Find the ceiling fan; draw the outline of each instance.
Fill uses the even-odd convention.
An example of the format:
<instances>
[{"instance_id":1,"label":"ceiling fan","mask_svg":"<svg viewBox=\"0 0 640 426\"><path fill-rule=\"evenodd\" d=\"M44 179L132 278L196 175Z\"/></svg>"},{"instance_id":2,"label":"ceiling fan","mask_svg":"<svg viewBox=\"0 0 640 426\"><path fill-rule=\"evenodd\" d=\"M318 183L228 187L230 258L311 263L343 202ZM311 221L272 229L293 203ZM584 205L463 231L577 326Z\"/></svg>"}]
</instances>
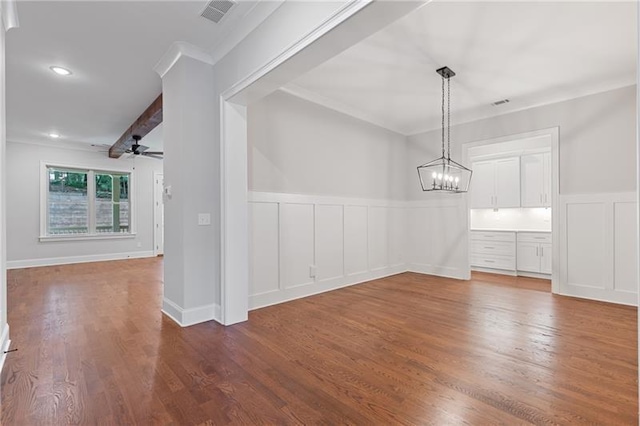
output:
<instances>
[{"instance_id":1,"label":"ceiling fan","mask_svg":"<svg viewBox=\"0 0 640 426\"><path fill-rule=\"evenodd\" d=\"M141 145L140 146L139 141L143 138L139 135L132 135L134 142L131 147L131 148L125 151L126 153L130 153L134 155L140 155L152 158L163 159L163 151L148 151L149 147Z\"/></svg>"}]
</instances>

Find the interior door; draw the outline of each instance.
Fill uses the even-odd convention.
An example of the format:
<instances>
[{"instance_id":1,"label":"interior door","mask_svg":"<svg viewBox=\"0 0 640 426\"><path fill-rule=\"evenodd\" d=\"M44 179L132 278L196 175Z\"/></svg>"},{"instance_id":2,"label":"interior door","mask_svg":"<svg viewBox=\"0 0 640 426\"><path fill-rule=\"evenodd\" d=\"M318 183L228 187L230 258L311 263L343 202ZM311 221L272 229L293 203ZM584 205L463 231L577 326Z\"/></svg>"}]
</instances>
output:
<instances>
[{"instance_id":1,"label":"interior door","mask_svg":"<svg viewBox=\"0 0 640 426\"><path fill-rule=\"evenodd\" d=\"M544 207L551 207L552 203L552 172L551 157L551 153L543 153L543 191Z\"/></svg>"},{"instance_id":2,"label":"interior door","mask_svg":"<svg viewBox=\"0 0 640 426\"><path fill-rule=\"evenodd\" d=\"M164 210L163 195L164 189L163 174L157 173L154 176L154 251L155 255L163 255L164 251Z\"/></svg>"}]
</instances>

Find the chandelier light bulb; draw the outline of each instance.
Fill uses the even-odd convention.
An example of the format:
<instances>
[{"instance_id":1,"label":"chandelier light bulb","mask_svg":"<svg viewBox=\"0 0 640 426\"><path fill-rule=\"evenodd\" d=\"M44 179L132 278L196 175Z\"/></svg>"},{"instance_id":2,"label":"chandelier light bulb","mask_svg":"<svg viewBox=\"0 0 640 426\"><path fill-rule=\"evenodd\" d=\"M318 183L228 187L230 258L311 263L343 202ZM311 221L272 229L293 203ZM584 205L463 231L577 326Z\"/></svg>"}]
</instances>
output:
<instances>
[{"instance_id":1,"label":"chandelier light bulb","mask_svg":"<svg viewBox=\"0 0 640 426\"><path fill-rule=\"evenodd\" d=\"M437 173L435 172L432 173L432 178L435 179L437 178Z\"/></svg>"},{"instance_id":2,"label":"chandelier light bulb","mask_svg":"<svg viewBox=\"0 0 640 426\"><path fill-rule=\"evenodd\" d=\"M443 177L443 176L440 172L438 175L438 179L442 179Z\"/></svg>"}]
</instances>

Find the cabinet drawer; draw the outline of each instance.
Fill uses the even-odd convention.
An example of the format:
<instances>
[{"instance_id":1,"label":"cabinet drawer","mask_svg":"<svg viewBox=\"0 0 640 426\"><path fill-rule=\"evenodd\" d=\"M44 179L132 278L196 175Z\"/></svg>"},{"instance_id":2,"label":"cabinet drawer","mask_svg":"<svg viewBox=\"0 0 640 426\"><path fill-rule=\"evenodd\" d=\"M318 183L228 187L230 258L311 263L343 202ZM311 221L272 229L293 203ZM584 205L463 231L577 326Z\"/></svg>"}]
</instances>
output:
<instances>
[{"instance_id":1,"label":"cabinet drawer","mask_svg":"<svg viewBox=\"0 0 640 426\"><path fill-rule=\"evenodd\" d=\"M488 231L471 231L470 236L471 240L495 241L512 242L516 242L516 236L515 232L510 232Z\"/></svg>"},{"instance_id":2,"label":"cabinet drawer","mask_svg":"<svg viewBox=\"0 0 640 426\"><path fill-rule=\"evenodd\" d=\"M471 240L471 254L491 254L496 255L515 256L515 242L508 242L485 240Z\"/></svg>"},{"instance_id":3,"label":"cabinet drawer","mask_svg":"<svg viewBox=\"0 0 640 426\"><path fill-rule=\"evenodd\" d=\"M550 244L552 243L552 238L551 233L526 232L518 232L517 239L518 242L543 243Z\"/></svg>"},{"instance_id":4,"label":"cabinet drawer","mask_svg":"<svg viewBox=\"0 0 640 426\"><path fill-rule=\"evenodd\" d=\"M516 262L514 256L496 256L484 255L472 254L471 259L471 266L506 270L516 271Z\"/></svg>"}]
</instances>

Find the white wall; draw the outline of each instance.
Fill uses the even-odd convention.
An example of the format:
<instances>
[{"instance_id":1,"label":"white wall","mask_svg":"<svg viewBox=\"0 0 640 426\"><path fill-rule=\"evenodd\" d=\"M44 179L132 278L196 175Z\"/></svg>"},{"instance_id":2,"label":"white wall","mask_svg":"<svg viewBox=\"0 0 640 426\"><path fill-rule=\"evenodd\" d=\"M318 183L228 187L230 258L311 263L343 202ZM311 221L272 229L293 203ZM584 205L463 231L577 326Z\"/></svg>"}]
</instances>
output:
<instances>
[{"instance_id":1,"label":"white wall","mask_svg":"<svg viewBox=\"0 0 640 426\"><path fill-rule=\"evenodd\" d=\"M406 196L405 165L406 137L282 92L276 92L248 107L248 145L250 204L250 309L405 271L405 207L402 201ZM317 269L314 277L309 271L314 265Z\"/></svg>"},{"instance_id":2,"label":"white wall","mask_svg":"<svg viewBox=\"0 0 640 426\"><path fill-rule=\"evenodd\" d=\"M248 107L249 187L250 191L292 193L364 198L387 200L404 200L406 196L406 140L404 136L335 111L278 91Z\"/></svg>"},{"instance_id":3,"label":"white wall","mask_svg":"<svg viewBox=\"0 0 640 426\"><path fill-rule=\"evenodd\" d=\"M633 191L636 187L636 155L635 136L636 114L636 86L630 86L619 89L534 108L455 126L451 128L452 152L456 158L460 158L461 147L464 143L500 137L554 127L560 127L560 194L600 193ZM409 136L407 173L412 175L420 160L424 162L437 157L440 149L440 130ZM417 200L425 198L415 177L411 175L409 199Z\"/></svg>"},{"instance_id":4,"label":"white wall","mask_svg":"<svg viewBox=\"0 0 640 426\"><path fill-rule=\"evenodd\" d=\"M40 145L9 142L7 146L7 253L8 267L23 267L117 258L153 256L153 172L162 172L162 160L136 157L135 162L125 156L120 159L110 159L106 152L98 152L87 150L67 149ZM137 235L130 239L52 242L40 242L40 161L47 161L84 167L109 168L127 168L135 166L134 175Z\"/></svg>"}]
</instances>

